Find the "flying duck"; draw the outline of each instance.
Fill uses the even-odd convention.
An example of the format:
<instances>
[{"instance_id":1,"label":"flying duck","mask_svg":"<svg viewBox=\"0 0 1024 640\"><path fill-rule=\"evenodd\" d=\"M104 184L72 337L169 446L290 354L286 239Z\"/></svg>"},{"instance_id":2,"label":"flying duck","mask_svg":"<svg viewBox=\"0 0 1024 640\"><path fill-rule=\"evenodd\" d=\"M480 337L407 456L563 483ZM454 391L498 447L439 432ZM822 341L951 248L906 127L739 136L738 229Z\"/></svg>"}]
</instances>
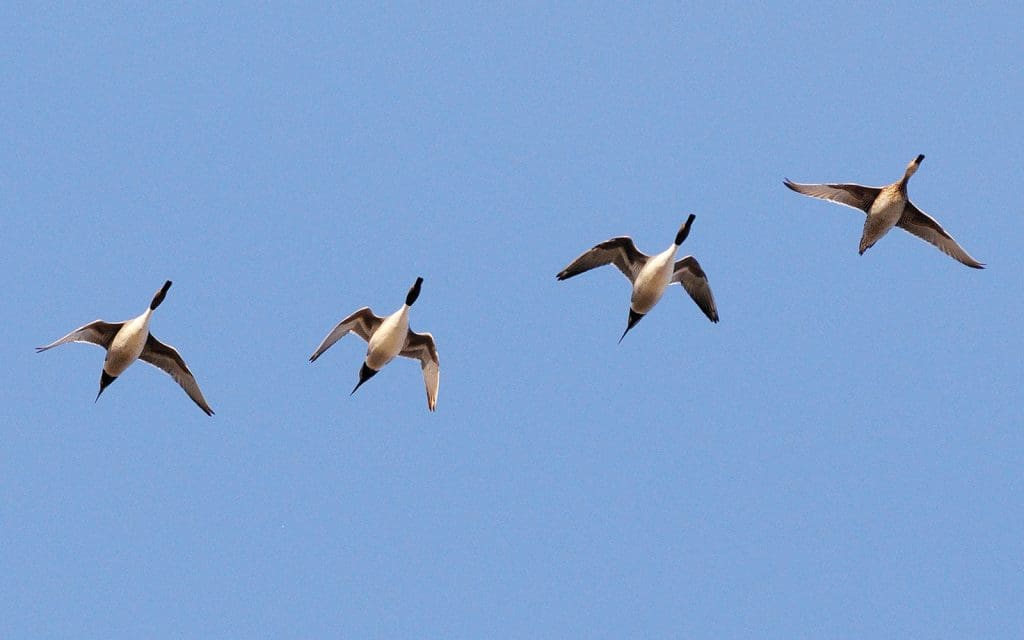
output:
<instances>
[{"instance_id":1,"label":"flying duck","mask_svg":"<svg viewBox=\"0 0 1024 640\"><path fill-rule=\"evenodd\" d=\"M673 243L664 251L652 257L639 251L629 236L616 237L598 244L578 257L557 275L558 280L564 280L603 265L614 264L633 285L628 322L619 342L659 301L668 285L675 283L680 283L713 324L720 320L706 274L692 255L674 262L676 252L688 235L696 215L690 214L677 233Z\"/></svg>"},{"instance_id":2,"label":"flying duck","mask_svg":"<svg viewBox=\"0 0 1024 640\"><path fill-rule=\"evenodd\" d=\"M887 233L893 226L897 226L934 245L941 251L969 267L981 269L985 266L973 258L932 218L916 207L909 199L907 193L907 182L916 171L925 156L920 154L908 165L902 178L896 182L882 187L874 187L855 184L801 184L785 179L784 184L797 193L859 209L867 214L859 249L861 255Z\"/></svg>"},{"instance_id":3,"label":"flying duck","mask_svg":"<svg viewBox=\"0 0 1024 640\"><path fill-rule=\"evenodd\" d=\"M350 393L354 394L357 389L397 356L419 359L426 388L428 409L433 412L436 407L439 379L439 359L433 336L429 333L417 333L409 330L409 310L419 296L423 278L418 277L408 293L404 304L392 314L384 318L375 315L369 307L363 307L342 320L323 340L309 359L313 363L328 349L349 332L354 332L368 342L367 354L359 373L358 383Z\"/></svg>"},{"instance_id":4,"label":"flying duck","mask_svg":"<svg viewBox=\"0 0 1024 640\"><path fill-rule=\"evenodd\" d=\"M135 361L139 359L168 373L206 414L211 416L215 414L204 398L193 375L184 361L174 348L159 341L148 330L153 311L162 303L172 282L167 280L159 291L155 294L148 308L140 315L127 321L112 323L96 320L77 329L49 345L35 348L37 352L42 352L69 342L85 342L103 347L107 351L102 370L97 400L106 388Z\"/></svg>"}]
</instances>

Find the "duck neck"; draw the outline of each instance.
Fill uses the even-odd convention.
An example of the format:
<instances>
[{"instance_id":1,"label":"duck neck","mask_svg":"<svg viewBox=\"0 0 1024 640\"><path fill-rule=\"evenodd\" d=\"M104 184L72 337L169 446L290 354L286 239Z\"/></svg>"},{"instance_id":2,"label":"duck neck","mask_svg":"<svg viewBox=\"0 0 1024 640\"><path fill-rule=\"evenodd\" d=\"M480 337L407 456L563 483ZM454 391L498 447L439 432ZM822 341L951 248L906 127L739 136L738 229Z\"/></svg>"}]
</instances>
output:
<instances>
[{"instance_id":1,"label":"duck neck","mask_svg":"<svg viewBox=\"0 0 1024 640\"><path fill-rule=\"evenodd\" d=\"M148 331L148 330L153 312L153 308L151 307L146 309L143 313L132 321L137 327L138 325L140 331Z\"/></svg>"},{"instance_id":2,"label":"duck neck","mask_svg":"<svg viewBox=\"0 0 1024 640\"><path fill-rule=\"evenodd\" d=\"M669 262L673 261L679 249L679 245L674 243L668 247L661 255L663 259Z\"/></svg>"},{"instance_id":3,"label":"duck neck","mask_svg":"<svg viewBox=\"0 0 1024 640\"><path fill-rule=\"evenodd\" d=\"M396 332L404 335L404 332L408 330L409 324L409 317L410 305L403 305L397 310L384 320L388 328L387 332Z\"/></svg>"},{"instance_id":4,"label":"duck neck","mask_svg":"<svg viewBox=\"0 0 1024 640\"><path fill-rule=\"evenodd\" d=\"M924 158L924 154L918 156L909 163L902 178L898 183L902 191L906 191L906 186L911 176L913 176L916 172Z\"/></svg>"},{"instance_id":5,"label":"duck neck","mask_svg":"<svg viewBox=\"0 0 1024 640\"><path fill-rule=\"evenodd\" d=\"M401 323L408 323L409 314L410 310L410 305L404 303L393 315L396 322Z\"/></svg>"}]
</instances>

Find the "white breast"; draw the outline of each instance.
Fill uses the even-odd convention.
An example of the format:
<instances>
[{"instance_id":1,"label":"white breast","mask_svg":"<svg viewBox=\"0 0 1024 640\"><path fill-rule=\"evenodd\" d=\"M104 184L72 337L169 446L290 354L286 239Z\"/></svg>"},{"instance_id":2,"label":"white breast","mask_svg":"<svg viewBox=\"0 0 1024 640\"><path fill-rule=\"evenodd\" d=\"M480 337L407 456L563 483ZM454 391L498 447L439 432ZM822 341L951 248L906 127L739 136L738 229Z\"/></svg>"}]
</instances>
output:
<instances>
[{"instance_id":1,"label":"white breast","mask_svg":"<svg viewBox=\"0 0 1024 640\"><path fill-rule=\"evenodd\" d=\"M150 310L142 315L126 322L124 324L115 336L107 352L104 364L104 369L110 376L118 376L139 357L145 346L149 333L148 328L150 316Z\"/></svg>"},{"instance_id":2,"label":"white breast","mask_svg":"<svg viewBox=\"0 0 1024 640\"><path fill-rule=\"evenodd\" d=\"M408 307L405 307L385 318L374 334L370 338L367 351L366 363L371 369L379 370L398 355L406 342L408 331Z\"/></svg>"},{"instance_id":3,"label":"white breast","mask_svg":"<svg viewBox=\"0 0 1024 640\"><path fill-rule=\"evenodd\" d=\"M638 313L644 314L650 311L662 297L671 277L675 250L674 246L668 250L651 258L637 276L635 281L631 298L631 308Z\"/></svg>"}]
</instances>

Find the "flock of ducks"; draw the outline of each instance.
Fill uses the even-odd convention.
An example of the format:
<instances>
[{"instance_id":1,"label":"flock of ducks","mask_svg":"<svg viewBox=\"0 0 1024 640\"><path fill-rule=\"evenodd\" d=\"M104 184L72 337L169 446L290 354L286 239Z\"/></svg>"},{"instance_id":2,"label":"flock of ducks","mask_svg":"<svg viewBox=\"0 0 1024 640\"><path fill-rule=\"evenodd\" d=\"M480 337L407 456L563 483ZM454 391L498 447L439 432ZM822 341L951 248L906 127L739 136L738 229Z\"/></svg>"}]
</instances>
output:
<instances>
[{"instance_id":1,"label":"flock of ducks","mask_svg":"<svg viewBox=\"0 0 1024 640\"><path fill-rule=\"evenodd\" d=\"M676 253L689 234L696 216L690 213L668 248L652 257L639 251L629 236L619 236L600 243L580 255L556 276L560 282L603 265L614 264L632 284L628 322L619 342L657 304L670 284L679 283L711 322L718 323L719 316L706 274L692 255L675 261ZM901 179L883 187L873 187L850 183L802 184L785 179L784 184L795 192L862 210L867 215L858 251L861 255L894 227L899 227L936 246L941 251L971 268L983 269L984 265L969 255L935 220L920 210L907 197L907 183L925 157L919 154L907 167ZM339 322L326 336L308 359L313 362L351 331L368 343L366 356L359 372L354 392L398 356L420 360L429 411L436 409L439 381L439 360L435 341L431 333L416 333L409 328L409 311L420 295L423 278L418 277L408 292L403 306L382 319L368 307L360 308ZM140 359L168 373L208 416L214 414L187 365L175 349L159 341L148 331L152 315L164 300L172 282L167 280L141 315L123 322L93 321L38 349L39 353L70 342L83 342L98 345L106 350L97 397L135 361Z\"/></svg>"}]
</instances>

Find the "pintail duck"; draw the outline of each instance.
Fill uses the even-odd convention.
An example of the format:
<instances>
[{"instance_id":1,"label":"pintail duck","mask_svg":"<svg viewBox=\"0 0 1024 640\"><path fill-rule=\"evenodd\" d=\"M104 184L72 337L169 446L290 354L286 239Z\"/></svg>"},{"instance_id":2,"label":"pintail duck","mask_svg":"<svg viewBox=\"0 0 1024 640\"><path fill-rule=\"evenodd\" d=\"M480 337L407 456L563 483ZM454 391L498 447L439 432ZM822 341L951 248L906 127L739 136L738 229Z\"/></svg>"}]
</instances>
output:
<instances>
[{"instance_id":1,"label":"pintail duck","mask_svg":"<svg viewBox=\"0 0 1024 640\"><path fill-rule=\"evenodd\" d=\"M897 226L934 245L941 251L969 267L981 269L985 266L973 258L932 218L916 207L909 199L907 193L907 183L924 159L924 155L919 155L908 164L902 179L884 187L874 187L855 184L801 184L785 179L784 184L789 188L804 195L833 202L861 210L867 214L859 249L861 255L886 234L893 226Z\"/></svg>"},{"instance_id":2,"label":"pintail duck","mask_svg":"<svg viewBox=\"0 0 1024 640\"><path fill-rule=\"evenodd\" d=\"M384 318L377 316L367 307L361 308L342 320L323 340L309 359L313 363L335 343L350 332L354 332L368 342L367 355L359 373L359 378L352 394L364 383L379 372L382 368L397 356L401 356L420 360L426 389L428 410L435 411L439 381L439 359L433 336L428 333L415 333L409 329L409 309L419 296L423 278L418 277L408 293L404 304L392 314Z\"/></svg>"},{"instance_id":3,"label":"pintail duck","mask_svg":"<svg viewBox=\"0 0 1024 640\"><path fill-rule=\"evenodd\" d=\"M106 351L97 400L105 389L134 362L139 359L160 369L169 374L207 415L215 414L204 398L193 375L184 361L174 348L159 341L148 330L153 311L162 303L172 282L167 280L154 297L145 312L130 320L114 323L97 320L78 328L60 339L43 347L37 347L37 352L42 352L69 342L85 342L103 347Z\"/></svg>"},{"instance_id":4,"label":"pintail duck","mask_svg":"<svg viewBox=\"0 0 1024 640\"><path fill-rule=\"evenodd\" d=\"M690 214L677 233L673 242L666 250L653 256L649 256L639 251L630 237L625 236L613 238L597 245L578 257L557 275L557 280L564 280L603 265L614 264L625 276L633 286L627 326L618 342L655 306L669 284L680 283L693 300L713 323L718 323L719 317L713 296L705 273L696 259L691 255L673 263L678 248L688 235L696 215Z\"/></svg>"}]
</instances>

